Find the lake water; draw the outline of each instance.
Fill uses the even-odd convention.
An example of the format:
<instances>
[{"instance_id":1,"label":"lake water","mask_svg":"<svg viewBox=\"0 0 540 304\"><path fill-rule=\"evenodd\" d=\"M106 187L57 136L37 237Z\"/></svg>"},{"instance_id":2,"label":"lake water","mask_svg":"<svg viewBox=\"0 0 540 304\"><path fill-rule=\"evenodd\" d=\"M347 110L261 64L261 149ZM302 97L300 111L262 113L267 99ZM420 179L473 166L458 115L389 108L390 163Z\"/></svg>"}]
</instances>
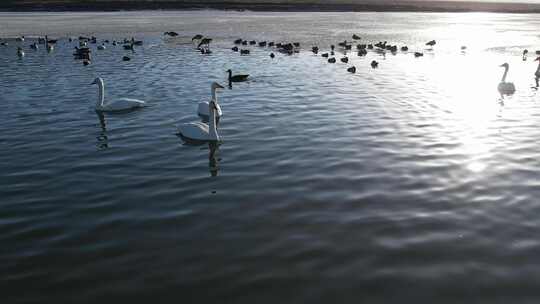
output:
<instances>
[{"instance_id":1,"label":"lake water","mask_svg":"<svg viewBox=\"0 0 540 304\"><path fill-rule=\"evenodd\" d=\"M27 55L19 60L14 39L0 49L0 144L0 292L3 303L33 303L162 302L174 299L183 303L428 303L537 303L540 281L540 97L534 87L535 50L540 49L539 15L399 13L267 13L202 11L197 12L33 13L0 13L0 38L47 34L60 39L53 52L31 50L29 38L22 44ZM197 102L209 99L212 80L226 84L226 70L231 68L233 73L250 74L250 80L218 93L224 114L218 130L224 142L218 147L185 145L176 134L177 123L196 121ZM393 44L409 46L409 52L349 54L350 62L332 64L309 51L313 44L328 52L329 44L350 39L354 32L365 42L388 41ZM109 45L101 52L92 43L92 64L85 66L71 56L75 42L68 43L67 36L96 35L98 40L137 37L145 42L133 52ZM98 87L89 85L97 75L105 78L106 98L129 97L145 100L149 107L129 113L99 116L93 111ZM236 39L301 42L301 53L289 56L252 45L249 57L229 50ZM515 95L501 99L497 91L504 61L510 64L508 78L517 88ZM213 38L211 55L201 55L190 40L198 32ZM179 31L180 37L164 39L163 31ZM425 41L438 40L433 50L426 50ZM529 59L522 61L522 49L529 49ZM379 60L379 69L370 68L370 61ZM358 71L353 75L345 70L354 64ZM414 58L413 51L424 51L424 57ZM121 60L125 54L133 58L128 63Z\"/></svg>"}]
</instances>

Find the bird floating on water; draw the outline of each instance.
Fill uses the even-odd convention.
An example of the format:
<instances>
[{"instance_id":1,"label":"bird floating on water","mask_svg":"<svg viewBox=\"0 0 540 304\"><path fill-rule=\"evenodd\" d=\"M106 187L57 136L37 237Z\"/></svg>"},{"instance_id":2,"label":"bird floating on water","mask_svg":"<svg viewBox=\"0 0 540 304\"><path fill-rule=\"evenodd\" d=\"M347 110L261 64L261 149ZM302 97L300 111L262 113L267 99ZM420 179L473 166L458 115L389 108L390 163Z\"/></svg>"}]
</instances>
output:
<instances>
[{"instance_id":1,"label":"bird floating on water","mask_svg":"<svg viewBox=\"0 0 540 304\"><path fill-rule=\"evenodd\" d=\"M371 62L371 67L373 68L377 68L378 66L378 62L374 60Z\"/></svg>"},{"instance_id":2,"label":"bird floating on water","mask_svg":"<svg viewBox=\"0 0 540 304\"><path fill-rule=\"evenodd\" d=\"M348 63L348 57L344 56L346 57L344 57L340 59L342 61L340 62L347 63Z\"/></svg>"},{"instance_id":3,"label":"bird floating on water","mask_svg":"<svg viewBox=\"0 0 540 304\"><path fill-rule=\"evenodd\" d=\"M232 75L232 71L233 70L229 69L226 71L228 74L228 78L229 84L230 86L232 82L242 82L247 81L247 80L249 76L248 74L244 74Z\"/></svg>"},{"instance_id":4,"label":"bird floating on water","mask_svg":"<svg viewBox=\"0 0 540 304\"><path fill-rule=\"evenodd\" d=\"M96 111L103 112L117 112L129 110L143 107L145 104L145 102L140 100L135 99L123 98L117 99L110 102L105 102L104 99L105 90L104 89L104 82L102 78L98 77L91 84L98 84L98 98L95 107Z\"/></svg>"},{"instance_id":5,"label":"bird floating on water","mask_svg":"<svg viewBox=\"0 0 540 304\"><path fill-rule=\"evenodd\" d=\"M435 45L436 45L436 41L434 40L432 40L428 42L427 41L426 45L432 47Z\"/></svg>"},{"instance_id":6,"label":"bird floating on water","mask_svg":"<svg viewBox=\"0 0 540 304\"><path fill-rule=\"evenodd\" d=\"M17 55L21 58L25 56L25 53L21 47L18 47L17 50Z\"/></svg>"},{"instance_id":7,"label":"bird floating on water","mask_svg":"<svg viewBox=\"0 0 540 304\"><path fill-rule=\"evenodd\" d=\"M222 115L222 111L220 106L218 102L217 95L216 93L217 89L223 88L219 83L213 82L211 86L211 101L215 101L216 111L216 124L218 124L219 120ZM198 104L198 108L197 112L200 117L204 120L208 121L210 117L208 116L210 115L209 110L209 102L201 102Z\"/></svg>"},{"instance_id":8,"label":"bird floating on water","mask_svg":"<svg viewBox=\"0 0 540 304\"><path fill-rule=\"evenodd\" d=\"M510 82L506 82L506 78L509 70L509 66L508 62L503 64L499 66L505 68L505 70L500 83L498 85L498 90L501 95L511 95L515 92L515 88L514 84Z\"/></svg>"},{"instance_id":9,"label":"bird floating on water","mask_svg":"<svg viewBox=\"0 0 540 304\"><path fill-rule=\"evenodd\" d=\"M336 61L336 59L332 57L333 58L329 58L328 61L328 63L335 63Z\"/></svg>"},{"instance_id":10,"label":"bird floating on water","mask_svg":"<svg viewBox=\"0 0 540 304\"><path fill-rule=\"evenodd\" d=\"M361 37L355 34L353 34L352 37L352 39L356 40L360 40L361 38Z\"/></svg>"},{"instance_id":11,"label":"bird floating on water","mask_svg":"<svg viewBox=\"0 0 540 304\"><path fill-rule=\"evenodd\" d=\"M275 54L274 53L270 53L270 58L273 58L271 59L275 58Z\"/></svg>"},{"instance_id":12,"label":"bird floating on water","mask_svg":"<svg viewBox=\"0 0 540 304\"><path fill-rule=\"evenodd\" d=\"M356 73L356 67L354 66L350 67L346 70L351 73Z\"/></svg>"},{"instance_id":13,"label":"bird floating on water","mask_svg":"<svg viewBox=\"0 0 540 304\"><path fill-rule=\"evenodd\" d=\"M208 124L202 122L198 122L188 123L182 124L177 127L178 133L183 139L187 141L200 142L216 142L220 140L217 130L216 125L216 117L218 110L217 104L215 100L211 100L208 104L209 122ZM224 87L216 83L211 86L216 89L221 89Z\"/></svg>"}]
</instances>

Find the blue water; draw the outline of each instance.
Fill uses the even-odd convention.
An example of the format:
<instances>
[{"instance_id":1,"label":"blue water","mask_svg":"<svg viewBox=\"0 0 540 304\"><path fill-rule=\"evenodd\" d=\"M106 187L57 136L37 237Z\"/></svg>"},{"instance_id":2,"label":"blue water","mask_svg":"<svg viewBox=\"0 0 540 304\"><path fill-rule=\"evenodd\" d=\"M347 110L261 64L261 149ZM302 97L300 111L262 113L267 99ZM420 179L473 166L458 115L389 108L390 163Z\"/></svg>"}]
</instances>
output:
<instances>
[{"instance_id":1,"label":"blue water","mask_svg":"<svg viewBox=\"0 0 540 304\"><path fill-rule=\"evenodd\" d=\"M203 12L39 13L0 13L0 38L27 35L23 45L10 38L8 46L0 46L0 145L0 294L4 303L95 303L99 301L210 303L386 303L390 302L479 303L536 302L539 284L540 182L540 98L534 88L535 52L540 46L538 15L379 13L244 13L207 11ZM211 81L225 83L228 68L235 73L250 74L250 80L217 93L224 114L218 130L223 141L218 147L185 145L176 133L176 124L197 120L197 102L209 99ZM410 52L386 53L369 52L365 58L349 53L350 62L332 64L308 51L313 44L328 52L329 45L350 38L354 32L363 37L362 42L384 41L409 46ZM118 46L99 51L92 44L92 63L87 66L73 59L67 36L96 35L100 40L136 37L145 42L132 53ZM149 107L129 113L97 115L94 109L98 87L89 85L97 75L105 79L105 98L128 97L145 100ZM270 48L248 47L253 52L245 57L229 50L238 36L249 40L300 41L301 52L288 57ZM515 83L517 93L501 99L496 90L504 62L511 64L507 80ZM30 50L31 37L46 33L60 40L53 52ZM214 38L211 55L200 55L190 40L197 32ZM177 30L181 36L165 40L162 31ZM22 45L27 55L20 60L16 55L17 45ZM425 41L437 39L435 48L426 50ZM346 67L356 65L357 74L347 74ZM522 62L521 51L529 48L529 58ZM378 70L369 67L372 60L380 61ZM413 51L424 51L424 57L414 58ZM133 58L128 62L121 61L123 55Z\"/></svg>"}]
</instances>

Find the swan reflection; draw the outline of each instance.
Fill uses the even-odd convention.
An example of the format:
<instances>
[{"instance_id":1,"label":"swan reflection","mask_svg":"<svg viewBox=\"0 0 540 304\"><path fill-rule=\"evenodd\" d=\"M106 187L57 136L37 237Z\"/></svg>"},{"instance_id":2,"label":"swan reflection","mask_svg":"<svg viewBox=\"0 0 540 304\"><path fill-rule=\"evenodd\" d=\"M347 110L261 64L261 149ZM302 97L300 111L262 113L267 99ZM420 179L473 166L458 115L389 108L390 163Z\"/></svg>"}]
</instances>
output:
<instances>
[{"instance_id":1,"label":"swan reflection","mask_svg":"<svg viewBox=\"0 0 540 304\"><path fill-rule=\"evenodd\" d=\"M99 119L101 130L101 131L97 137L96 136L97 141L96 145L100 150L107 149L109 146L108 141L108 137L107 133L105 116L101 112L97 111L96 112L96 113Z\"/></svg>"},{"instance_id":2,"label":"swan reflection","mask_svg":"<svg viewBox=\"0 0 540 304\"><path fill-rule=\"evenodd\" d=\"M216 177L218 175L220 158L219 157L219 143L217 142L209 142L208 146L209 148L209 171L212 177Z\"/></svg>"}]
</instances>

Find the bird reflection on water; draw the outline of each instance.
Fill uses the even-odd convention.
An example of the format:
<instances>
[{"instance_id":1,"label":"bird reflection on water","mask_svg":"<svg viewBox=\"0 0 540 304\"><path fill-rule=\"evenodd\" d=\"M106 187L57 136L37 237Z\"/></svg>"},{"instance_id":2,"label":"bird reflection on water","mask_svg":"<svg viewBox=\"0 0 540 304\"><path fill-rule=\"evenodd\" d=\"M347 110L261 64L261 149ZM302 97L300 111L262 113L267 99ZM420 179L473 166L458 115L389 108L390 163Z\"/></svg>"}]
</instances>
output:
<instances>
[{"instance_id":1,"label":"bird reflection on water","mask_svg":"<svg viewBox=\"0 0 540 304\"><path fill-rule=\"evenodd\" d=\"M96 136L97 141L96 145L99 150L103 150L109 148L108 138L106 126L106 122L104 114L100 112L96 111L96 113L98 117L101 129L101 131L97 137Z\"/></svg>"}]
</instances>

